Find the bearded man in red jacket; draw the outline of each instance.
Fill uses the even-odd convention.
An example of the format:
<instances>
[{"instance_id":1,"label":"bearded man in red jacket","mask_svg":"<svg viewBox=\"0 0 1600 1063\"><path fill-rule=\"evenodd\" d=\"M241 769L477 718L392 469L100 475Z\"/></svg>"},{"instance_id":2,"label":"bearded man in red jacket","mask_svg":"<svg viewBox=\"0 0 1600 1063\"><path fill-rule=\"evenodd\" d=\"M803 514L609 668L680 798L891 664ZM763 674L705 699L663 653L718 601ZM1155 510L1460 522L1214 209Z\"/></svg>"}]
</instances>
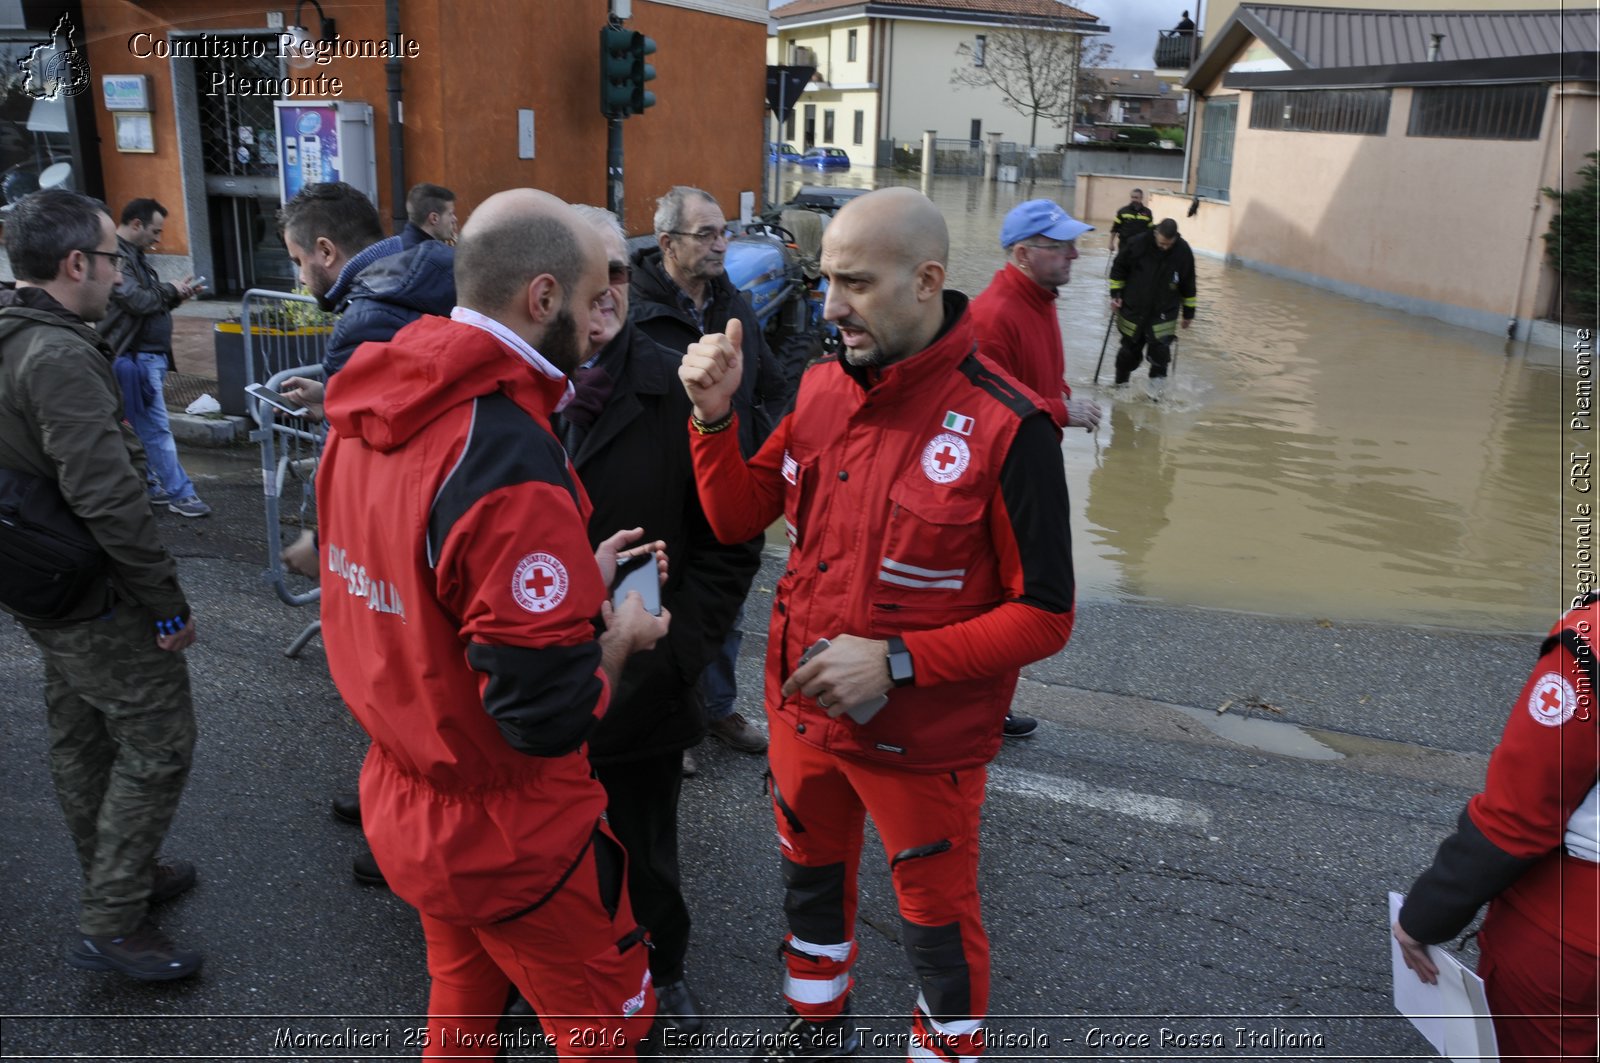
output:
<instances>
[{"instance_id":1,"label":"bearded man in red jacket","mask_svg":"<svg viewBox=\"0 0 1600 1063\"><path fill-rule=\"evenodd\" d=\"M871 192L843 207L825 232L821 265L829 284L824 316L838 327L845 351L805 370L794 406L747 465L740 452L732 403L743 369L736 327L689 346L679 372L694 407L689 431L696 478L708 520L722 542L741 542L783 516L792 547L769 625L765 696L770 728L770 791L782 850L785 886L784 995L795 1015L776 1042L805 1059L849 1054L860 1040L848 1017L864 816L870 813L885 846L902 920L902 939L920 986L908 1059L954 1061L982 1054L989 989L989 952L978 897L979 818L987 775L1021 666L1060 651L1072 629L1074 593L1065 474L1049 414L977 348L965 296L944 289L949 234L937 208L917 191L895 187Z\"/></svg>"},{"instance_id":2,"label":"bearded man in red jacket","mask_svg":"<svg viewBox=\"0 0 1600 1063\"><path fill-rule=\"evenodd\" d=\"M623 882L625 856L602 818L608 798L589 767L586 742L604 712L625 658L665 635L669 618L650 616L634 594L613 612L606 595L619 553L641 530L619 533L592 550L585 527L591 506L549 422L573 392L567 376L587 355L591 309L607 289L606 257L597 235L560 200L527 188L490 196L464 226L454 262L459 303L448 317L424 316L384 343L363 344L329 386L326 407L331 430L319 472L323 633L334 683L372 741L361 775L363 823L375 857L393 892L420 911L432 984L425 1056L496 1055L495 1023L513 981L535 1008L562 1057L632 1058L655 1013L644 930L634 922Z\"/></svg>"}]
</instances>

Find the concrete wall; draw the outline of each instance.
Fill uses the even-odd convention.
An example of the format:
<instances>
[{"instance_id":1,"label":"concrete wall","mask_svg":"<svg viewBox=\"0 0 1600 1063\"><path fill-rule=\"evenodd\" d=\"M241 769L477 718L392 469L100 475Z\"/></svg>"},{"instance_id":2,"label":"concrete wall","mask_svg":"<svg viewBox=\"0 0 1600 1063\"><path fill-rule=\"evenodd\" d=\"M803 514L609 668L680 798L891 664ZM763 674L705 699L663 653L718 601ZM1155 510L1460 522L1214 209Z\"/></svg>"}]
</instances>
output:
<instances>
[{"instance_id":1,"label":"concrete wall","mask_svg":"<svg viewBox=\"0 0 1600 1063\"><path fill-rule=\"evenodd\" d=\"M1178 222L1181 234L1195 252L1215 257L1227 257L1231 236L1232 212L1229 204L1206 200L1201 201L1199 209L1193 217L1187 214L1193 204L1192 198L1175 192L1158 192L1145 198L1155 220L1171 218Z\"/></svg>"},{"instance_id":2,"label":"concrete wall","mask_svg":"<svg viewBox=\"0 0 1600 1063\"><path fill-rule=\"evenodd\" d=\"M1152 203L1152 197L1162 190L1176 188L1182 184L1159 177L1117 174L1101 174L1079 173L1073 193L1073 216L1083 221L1111 221L1117 210L1130 201L1130 191L1137 188L1144 191L1146 204ZM1168 197L1178 202L1188 202L1176 196Z\"/></svg>"},{"instance_id":3,"label":"concrete wall","mask_svg":"<svg viewBox=\"0 0 1600 1063\"><path fill-rule=\"evenodd\" d=\"M1181 186L1183 182L1184 154L1179 150L1167 151L1152 149L1128 148L1114 150L1079 148L1069 148L1063 154L1063 180L1070 184L1081 174L1090 173L1105 175L1129 175L1140 177L1152 175L1166 182Z\"/></svg>"}]
</instances>

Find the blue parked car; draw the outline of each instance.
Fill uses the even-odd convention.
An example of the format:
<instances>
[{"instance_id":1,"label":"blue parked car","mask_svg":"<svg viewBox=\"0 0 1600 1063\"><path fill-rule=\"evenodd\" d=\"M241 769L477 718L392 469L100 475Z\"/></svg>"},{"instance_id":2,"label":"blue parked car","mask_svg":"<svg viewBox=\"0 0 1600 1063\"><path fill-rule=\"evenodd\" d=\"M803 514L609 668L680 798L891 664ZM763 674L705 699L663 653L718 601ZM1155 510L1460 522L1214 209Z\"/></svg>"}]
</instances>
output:
<instances>
[{"instance_id":1,"label":"blue parked car","mask_svg":"<svg viewBox=\"0 0 1600 1063\"><path fill-rule=\"evenodd\" d=\"M766 146L766 158L768 164L780 162L797 163L802 158L802 154L791 144L786 142L780 143L768 142Z\"/></svg>"},{"instance_id":2,"label":"blue parked car","mask_svg":"<svg viewBox=\"0 0 1600 1063\"><path fill-rule=\"evenodd\" d=\"M848 171L850 167L849 155L842 149L829 147L815 147L808 150L798 161L797 165L806 168L828 171Z\"/></svg>"}]
</instances>

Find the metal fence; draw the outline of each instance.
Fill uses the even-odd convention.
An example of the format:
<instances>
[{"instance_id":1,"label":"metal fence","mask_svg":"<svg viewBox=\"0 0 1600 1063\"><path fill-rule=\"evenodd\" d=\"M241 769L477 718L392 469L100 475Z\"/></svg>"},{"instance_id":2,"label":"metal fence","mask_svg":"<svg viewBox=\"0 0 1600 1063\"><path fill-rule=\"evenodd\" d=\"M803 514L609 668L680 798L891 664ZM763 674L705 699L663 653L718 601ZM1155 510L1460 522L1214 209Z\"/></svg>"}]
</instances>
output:
<instances>
[{"instance_id":1,"label":"metal fence","mask_svg":"<svg viewBox=\"0 0 1600 1063\"><path fill-rule=\"evenodd\" d=\"M284 603L298 607L315 603L321 598L319 586L287 571L281 559L285 523L307 530L316 527L314 479L325 435L325 424L279 411L259 399L248 397L248 411L258 426L249 437L260 445L267 542L267 568L263 575ZM277 392L291 375L322 381L327 328L291 327L315 310L316 301L310 297L253 289L245 293L241 306L246 384L260 383ZM320 630L320 620L311 622L286 648L285 656L295 657Z\"/></svg>"}]
</instances>

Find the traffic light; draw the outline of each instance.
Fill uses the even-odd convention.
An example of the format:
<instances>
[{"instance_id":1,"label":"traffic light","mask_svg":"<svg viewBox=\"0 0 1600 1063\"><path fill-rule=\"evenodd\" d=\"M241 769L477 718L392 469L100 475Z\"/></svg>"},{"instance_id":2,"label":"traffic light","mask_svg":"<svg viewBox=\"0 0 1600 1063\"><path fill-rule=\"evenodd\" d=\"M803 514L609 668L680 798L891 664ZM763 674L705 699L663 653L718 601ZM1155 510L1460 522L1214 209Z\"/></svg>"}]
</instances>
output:
<instances>
[{"instance_id":1,"label":"traffic light","mask_svg":"<svg viewBox=\"0 0 1600 1063\"><path fill-rule=\"evenodd\" d=\"M608 116L623 117L629 113L635 97L633 81L635 64L634 53L634 38L643 36L632 31L607 25L600 29L600 105L602 113Z\"/></svg>"},{"instance_id":2,"label":"traffic light","mask_svg":"<svg viewBox=\"0 0 1600 1063\"><path fill-rule=\"evenodd\" d=\"M646 91L645 84L656 77L655 68L645 61L645 57L653 54L657 51L656 41L642 34L634 32L630 44L630 109L633 114L643 114L646 108L653 106L657 100L653 92Z\"/></svg>"}]
</instances>

